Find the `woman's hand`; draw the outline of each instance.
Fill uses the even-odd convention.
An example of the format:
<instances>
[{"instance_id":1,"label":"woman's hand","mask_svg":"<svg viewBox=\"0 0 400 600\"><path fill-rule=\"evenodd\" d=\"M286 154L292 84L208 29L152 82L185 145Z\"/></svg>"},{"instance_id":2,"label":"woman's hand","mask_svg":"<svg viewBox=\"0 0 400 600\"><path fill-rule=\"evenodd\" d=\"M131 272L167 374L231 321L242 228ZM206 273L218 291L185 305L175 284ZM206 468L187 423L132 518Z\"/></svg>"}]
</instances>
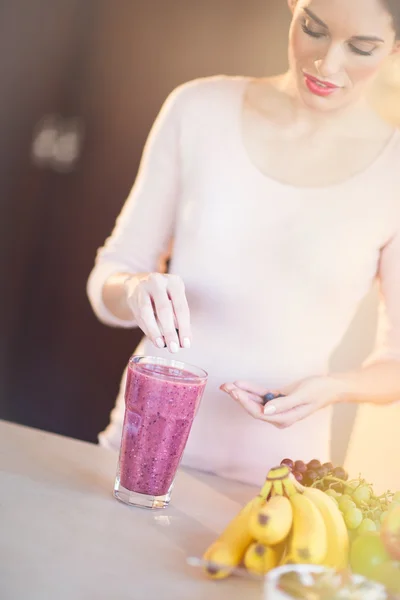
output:
<instances>
[{"instance_id":1,"label":"woman's hand","mask_svg":"<svg viewBox=\"0 0 400 600\"><path fill-rule=\"evenodd\" d=\"M245 410L255 418L268 422L279 428L286 428L303 419L320 409L339 401L343 398L346 391L344 382L329 376L319 376L305 379L293 384L283 387L278 390L273 390L244 381L223 384L220 389L225 392L242 405ZM263 405L266 394L272 394L275 398ZM284 396L276 398L279 394Z\"/></svg>"},{"instance_id":2,"label":"woman's hand","mask_svg":"<svg viewBox=\"0 0 400 600\"><path fill-rule=\"evenodd\" d=\"M126 279L124 285L126 292L126 301L138 325L149 339L159 348L167 346L171 353L178 352L179 346L190 349L191 339L190 314L183 281L179 276L157 273L148 273L140 275L134 275Z\"/></svg>"}]
</instances>

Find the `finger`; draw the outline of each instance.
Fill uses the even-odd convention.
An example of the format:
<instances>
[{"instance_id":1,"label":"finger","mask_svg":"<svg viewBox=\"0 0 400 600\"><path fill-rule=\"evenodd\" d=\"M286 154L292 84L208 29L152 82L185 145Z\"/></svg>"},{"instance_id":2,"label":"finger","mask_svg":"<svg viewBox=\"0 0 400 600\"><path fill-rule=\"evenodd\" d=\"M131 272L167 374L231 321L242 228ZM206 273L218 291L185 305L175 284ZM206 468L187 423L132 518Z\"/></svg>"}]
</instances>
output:
<instances>
[{"instance_id":1,"label":"finger","mask_svg":"<svg viewBox=\"0 0 400 600\"><path fill-rule=\"evenodd\" d=\"M258 402L260 402L265 406L269 402L283 396L278 390L274 390L268 389L258 384L256 384L246 381L235 381L235 385L241 389L258 398ZM272 411L275 412L275 409Z\"/></svg>"},{"instance_id":2,"label":"finger","mask_svg":"<svg viewBox=\"0 0 400 600\"><path fill-rule=\"evenodd\" d=\"M307 400L303 392L299 392L291 394L288 396L278 398L267 403L264 409L264 414L269 416L270 415L281 414L291 410L299 406L306 404Z\"/></svg>"},{"instance_id":3,"label":"finger","mask_svg":"<svg viewBox=\"0 0 400 600\"><path fill-rule=\"evenodd\" d=\"M313 406L310 404L303 404L305 405L300 405L284 413L283 413L269 417L264 417L265 421L279 428L287 428L300 421L307 417L314 412Z\"/></svg>"},{"instance_id":4,"label":"finger","mask_svg":"<svg viewBox=\"0 0 400 600\"><path fill-rule=\"evenodd\" d=\"M243 390L257 395L262 397L263 396L268 392L273 391L271 390L270 390L264 386L247 381L241 380L239 380L234 382L235 386Z\"/></svg>"},{"instance_id":5,"label":"finger","mask_svg":"<svg viewBox=\"0 0 400 600\"><path fill-rule=\"evenodd\" d=\"M260 403L252 399L248 393L238 388L231 391L230 394L235 400L239 402L246 411L252 416L257 419L263 419L263 408Z\"/></svg>"},{"instance_id":6,"label":"finger","mask_svg":"<svg viewBox=\"0 0 400 600\"><path fill-rule=\"evenodd\" d=\"M235 384L231 383L227 383L220 386L220 389L232 396L231 392L240 391L240 387L239 389ZM261 397L258 395L247 392L249 397L255 402L259 404L261 403Z\"/></svg>"},{"instance_id":7,"label":"finger","mask_svg":"<svg viewBox=\"0 0 400 600\"><path fill-rule=\"evenodd\" d=\"M185 292L184 284L180 278L171 276L168 281L168 293L173 305L175 324L179 332L180 343L181 347L190 348L191 342L190 312Z\"/></svg>"},{"instance_id":8,"label":"finger","mask_svg":"<svg viewBox=\"0 0 400 600\"><path fill-rule=\"evenodd\" d=\"M178 352L179 346L179 342L174 323L174 315L172 305L167 293L166 290L156 289L151 292L155 308L156 316L158 320L161 332L164 338L166 344L170 352L174 353Z\"/></svg>"},{"instance_id":9,"label":"finger","mask_svg":"<svg viewBox=\"0 0 400 600\"><path fill-rule=\"evenodd\" d=\"M151 298L147 291L142 287L138 287L136 302L137 304L137 321L139 326L148 338L159 348L164 348L164 339L157 323Z\"/></svg>"}]
</instances>

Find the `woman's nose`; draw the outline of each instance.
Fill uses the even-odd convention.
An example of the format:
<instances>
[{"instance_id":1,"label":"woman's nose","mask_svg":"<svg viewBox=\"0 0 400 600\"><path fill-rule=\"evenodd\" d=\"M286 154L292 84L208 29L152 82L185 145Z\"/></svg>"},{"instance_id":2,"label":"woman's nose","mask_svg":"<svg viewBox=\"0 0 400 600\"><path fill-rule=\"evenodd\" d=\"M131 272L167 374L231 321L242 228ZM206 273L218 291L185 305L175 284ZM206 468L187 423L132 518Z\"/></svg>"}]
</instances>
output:
<instances>
[{"instance_id":1,"label":"woman's nose","mask_svg":"<svg viewBox=\"0 0 400 600\"><path fill-rule=\"evenodd\" d=\"M320 77L325 78L329 78L334 76L341 72L343 68L344 64L345 57L344 52L341 46L337 45L331 44L324 57L315 61L315 66L318 73Z\"/></svg>"}]
</instances>

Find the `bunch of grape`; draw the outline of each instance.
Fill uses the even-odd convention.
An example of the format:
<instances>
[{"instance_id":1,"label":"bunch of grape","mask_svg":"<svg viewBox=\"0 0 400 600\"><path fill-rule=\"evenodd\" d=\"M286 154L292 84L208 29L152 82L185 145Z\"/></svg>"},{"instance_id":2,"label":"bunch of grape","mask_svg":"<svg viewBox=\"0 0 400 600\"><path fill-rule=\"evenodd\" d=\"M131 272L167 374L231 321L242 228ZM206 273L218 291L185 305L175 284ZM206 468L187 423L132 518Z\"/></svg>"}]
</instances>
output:
<instances>
[{"instance_id":1,"label":"bunch of grape","mask_svg":"<svg viewBox=\"0 0 400 600\"><path fill-rule=\"evenodd\" d=\"M318 459L314 459L306 463L300 460L292 461L294 460L286 458L281 461L281 464L287 465L291 470L295 478L303 485L317 487L325 491L332 487L340 493L343 489L343 482L347 481L348 475L343 467L335 467L331 462L321 463Z\"/></svg>"},{"instance_id":2,"label":"bunch of grape","mask_svg":"<svg viewBox=\"0 0 400 600\"><path fill-rule=\"evenodd\" d=\"M393 494L389 491L379 496L374 495L373 486L364 479L360 478L347 482L344 492L340 494L330 489L326 491L337 503L343 515L348 530L356 535L371 531L380 531L381 525L385 518L390 508L393 504L400 504L400 492Z\"/></svg>"},{"instance_id":3,"label":"bunch of grape","mask_svg":"<svg viewBox=\"0 0 400 600\"><path fill-rule=\"evenodd\" d=\"M400 504L400 492L392 493L388 491L380 496L375 495L371 484L364 479L360 475L358 479L348 480L348 475L343 467L334 467L330 462L322 464L316 458L307 463L297 460L285 459L280 463L287 465L292 471L295 478L305 486L317 487L332 497L337 504L343 515L348 530L353 538L362 533L370 531L379 531L382 523L386 516L391 504Z\"/></svg>"}]
</instances>

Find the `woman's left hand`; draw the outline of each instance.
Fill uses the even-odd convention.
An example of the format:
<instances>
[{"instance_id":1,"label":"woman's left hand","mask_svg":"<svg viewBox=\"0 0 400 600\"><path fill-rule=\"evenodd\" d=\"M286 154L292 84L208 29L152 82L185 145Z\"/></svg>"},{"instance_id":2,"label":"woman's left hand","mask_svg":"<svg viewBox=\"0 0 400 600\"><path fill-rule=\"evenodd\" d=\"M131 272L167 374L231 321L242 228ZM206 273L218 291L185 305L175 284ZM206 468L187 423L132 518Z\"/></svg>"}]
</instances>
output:
<instances>
[{"instance_id":1,"label":"woman's left hand","mask_svg":"<svg viewBox=\"0 0 400 600\"><path fill-rule=\"evenodd\" d=\"M240 403L247 412L255 418L265 421L279 428L286 428L307 417L318 410L341 400L346 390L344 382L329 376L315 376L278 389L270 389L244 381L223 384L220 389L228 394L235 400ZM275 395L283 394L283 396L269 401L263 406L263 397L269 393Z\"/></svg>"}]
</instances>

